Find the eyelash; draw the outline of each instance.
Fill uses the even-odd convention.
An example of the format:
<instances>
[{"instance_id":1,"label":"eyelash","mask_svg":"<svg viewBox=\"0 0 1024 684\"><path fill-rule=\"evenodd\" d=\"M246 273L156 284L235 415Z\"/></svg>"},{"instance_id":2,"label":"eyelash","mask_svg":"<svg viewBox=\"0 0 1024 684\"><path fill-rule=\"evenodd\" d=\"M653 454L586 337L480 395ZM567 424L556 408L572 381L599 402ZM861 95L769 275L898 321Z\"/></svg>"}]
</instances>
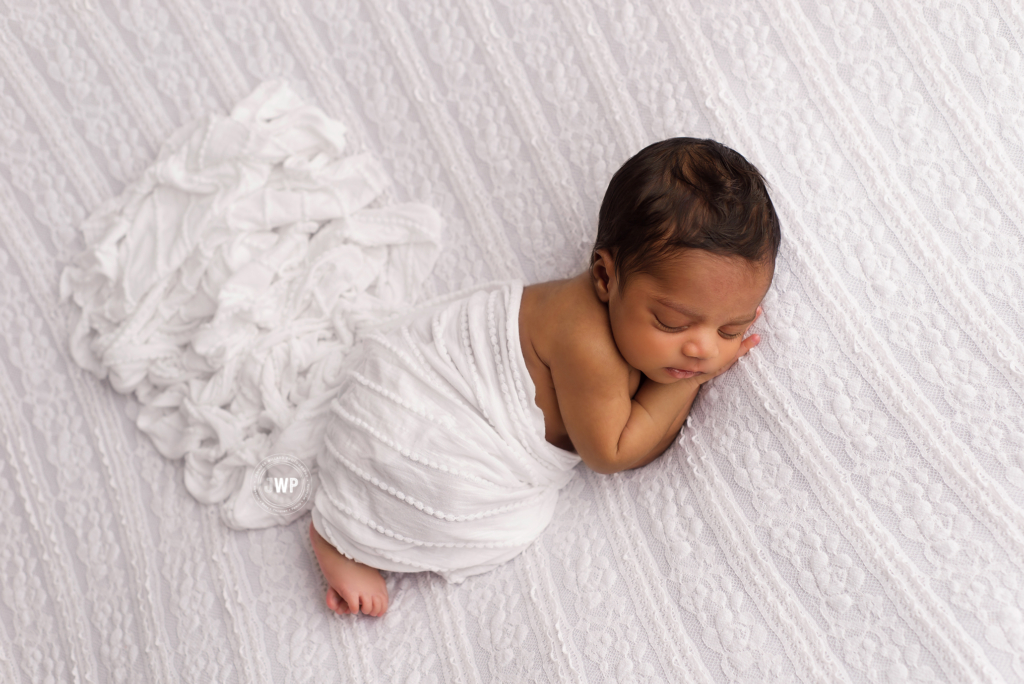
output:
<instances>
[{"instance_id":1,"label":"eyelash","mask_svg":"<svg viewBox=\"0 0 1024 684\"><path fill-rule=\"evenodd\" d=\"M672 333L676 332L680 332L685 329L686 326L675 328L670 327L661 322L656 316L654 316L657 326L660 327L663 331ZM722 333L718 333L727 339L734 339L740 336L741 333L730 334Z\"/></svg>"}]
</instances>

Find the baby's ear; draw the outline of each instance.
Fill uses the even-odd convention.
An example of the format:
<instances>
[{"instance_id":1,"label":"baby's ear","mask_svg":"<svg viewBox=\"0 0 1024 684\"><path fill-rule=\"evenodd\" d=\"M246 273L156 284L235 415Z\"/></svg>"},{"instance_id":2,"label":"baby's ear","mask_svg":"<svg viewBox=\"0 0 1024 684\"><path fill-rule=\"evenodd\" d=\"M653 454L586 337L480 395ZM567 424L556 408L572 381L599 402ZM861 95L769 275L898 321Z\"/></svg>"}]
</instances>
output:
<instances>
[{"instance_id":1,"label":"baby's ear","mask_svg":"<svg viewBox=\"0 0 1024 684\"><path fill-rule=\"evenodd\" d=\"M605 303L609 302L611 290L614 286L615 275L614 268L614 262L608 249L600 249L596 251L590 270L592 281L594 285L595 292L600 300Z\"/></svg>"}]
</instances>

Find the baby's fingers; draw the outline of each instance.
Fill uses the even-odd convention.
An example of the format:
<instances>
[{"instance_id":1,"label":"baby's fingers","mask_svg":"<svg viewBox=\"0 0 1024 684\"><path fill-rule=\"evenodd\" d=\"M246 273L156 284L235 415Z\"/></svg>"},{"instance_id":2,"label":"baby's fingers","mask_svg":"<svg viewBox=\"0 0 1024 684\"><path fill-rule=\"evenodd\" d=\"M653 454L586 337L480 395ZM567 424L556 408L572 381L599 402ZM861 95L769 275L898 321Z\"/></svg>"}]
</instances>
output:
<instances>
[{"instance_id":1,"label":"baby's fingers","mask_svg":"<svg viewBox=\"0 0 1024 684\"><path fill-rule=\"evenodd\" d=\"M744 339L741 344L737 357L738 358L744 355L751 349L761 342L761 336L755 333ZM763 308L759 305L756 311L754 322L763 314Z\"/></svg>"},{"instance_id":2,"label":"baby's fingers","mask_svg":"<svg viewBox=\"0 0 1024 684\"><path fill-rule=\"evenodd\" d=\"M742 341L737 357L738 358L744 356L748 351L759 344L761 340L760 334L753 334Z\"/></svg>"}]
</instances>

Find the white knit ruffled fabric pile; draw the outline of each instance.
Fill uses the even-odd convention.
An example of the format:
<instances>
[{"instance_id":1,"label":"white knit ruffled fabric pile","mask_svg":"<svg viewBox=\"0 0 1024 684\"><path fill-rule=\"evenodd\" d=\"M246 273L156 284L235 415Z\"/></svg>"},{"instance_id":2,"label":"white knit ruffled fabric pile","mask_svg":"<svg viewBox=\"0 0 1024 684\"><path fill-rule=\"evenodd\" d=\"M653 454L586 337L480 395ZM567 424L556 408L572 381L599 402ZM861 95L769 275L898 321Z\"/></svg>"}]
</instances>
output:
<instances>
[{"instance_id":1,"label":"white knit ruffled fabric pile","mask_svg":"<svg viewBox=\"0 0 1024 684\"><path fill-rule=\"evenodd\" d=\"M255 504L251 474L267 455L286 452L312 467L323 440L327 403L337 391L339 366L353 343L357 326L412 303L439 250L441 217L429 206L409 203L379 208L371 206L388 184L382 167L372 156L347 152L344 125L304 102L283 82L265 82L226 116L211 116L176 133L142 177L88 218L83 227L88 246L61 275L61 294L81 307L70 343L75 360L123 393L134 392L140 404L137 423L165 457L184 458L186 487L202 503L220 503L223 520L234 528L251 528L286 522L310 510L312 500L289 516L276 515Z\"/></svg>"}]
</instances>

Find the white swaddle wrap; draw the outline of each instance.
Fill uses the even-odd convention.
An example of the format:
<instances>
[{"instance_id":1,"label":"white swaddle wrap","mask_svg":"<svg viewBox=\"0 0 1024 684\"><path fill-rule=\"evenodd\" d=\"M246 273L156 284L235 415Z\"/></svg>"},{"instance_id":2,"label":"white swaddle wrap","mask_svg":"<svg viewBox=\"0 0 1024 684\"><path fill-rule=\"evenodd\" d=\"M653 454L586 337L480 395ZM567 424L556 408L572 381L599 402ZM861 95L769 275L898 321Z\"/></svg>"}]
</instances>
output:
<instances>
[{"instance_id":1,"label":"white swaddle wrap","mask_svg":"<svg viewBox=\"0 0 1024 684\"><path fill-rule=\"evenodd\" d=\"M408 572L430 570L455 583L491 569L519 554L540 535L551 519L560 489L572 479L580 457L546 442L543 414L535 403L535 389L523 358L518 321L523 286L519 281L484 288L447 304L436 304L402 326L366 335L346 361L338 395L332 402L324 449L318 457L320 486L316 493L312 519L318 532L346 556L381 570Z\"/></svg>"},{"instance_id":2,"label":"white swaddle wrap","mask_svg":"<svg viewBox=\"0 0 1024 684\"><path fill-rule=\"evenodd\" d=\"M222 519L233 528L257 528L286 522L302 515L313 503L287 517L270 513L255 502L251 484L254 470L268 456L286 451L312 467L323 442L327 405L337 388L337 373L354 340L359 322L381 317L411 303L438 255L441 218L431 207L413 203L371 208L389 181L373 156L347 152L344 125L302 101L282 82L266 82L236 106L229 116L213 115L176 133L141 177L91 215L82 227L87 247L61 274L61 294L78 304L70 345L75 361L111 383L120 393L134 392L141 405L136 422L165 457L185 459L185 483L191 493L203 503L221 503Z\"/></svg>"}]
</instances>

